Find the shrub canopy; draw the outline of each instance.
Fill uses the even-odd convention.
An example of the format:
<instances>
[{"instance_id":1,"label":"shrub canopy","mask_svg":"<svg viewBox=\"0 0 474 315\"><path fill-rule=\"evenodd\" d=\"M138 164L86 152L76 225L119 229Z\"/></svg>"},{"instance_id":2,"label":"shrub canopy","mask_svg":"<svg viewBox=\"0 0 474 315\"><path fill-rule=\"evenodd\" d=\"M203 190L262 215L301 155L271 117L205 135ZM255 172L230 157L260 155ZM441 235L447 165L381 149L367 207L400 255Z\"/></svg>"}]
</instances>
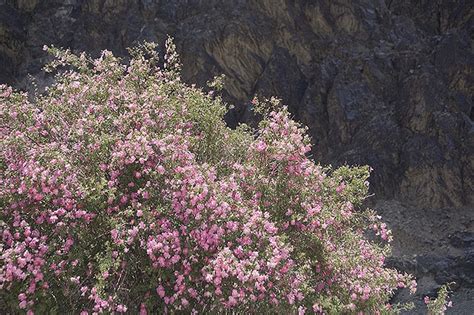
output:
<instances>
[{"instance_id":1,"label":"shrub canopy","mask_svg":"<svg viewBox=\"0 0 474 315\"><path fill-rule=\"evenodd\" d=\"M387 303L397 288L414 285L410 277L384 266L390 233L374 212L360 207L368 192L369 167L324 168L309 158L310 142L303 127L291 119L287 109L274 100L253 102L262 119L257 130L243 125L234 130L227 127L223 119L227 109L220 97L180 82L180 66L172 42L168 41L164 67L160 69L155 44L144 44L132 50L128 65L105 50L98 60L49 47L55 58L50 67L66 66L44 94L29 95L0 86L0 182L1 230L0 291L1 309L65 313L93 312L146 313L183 311L187 312L302 313L392 312L397 309Z\"/></svg>"}]
</instances>

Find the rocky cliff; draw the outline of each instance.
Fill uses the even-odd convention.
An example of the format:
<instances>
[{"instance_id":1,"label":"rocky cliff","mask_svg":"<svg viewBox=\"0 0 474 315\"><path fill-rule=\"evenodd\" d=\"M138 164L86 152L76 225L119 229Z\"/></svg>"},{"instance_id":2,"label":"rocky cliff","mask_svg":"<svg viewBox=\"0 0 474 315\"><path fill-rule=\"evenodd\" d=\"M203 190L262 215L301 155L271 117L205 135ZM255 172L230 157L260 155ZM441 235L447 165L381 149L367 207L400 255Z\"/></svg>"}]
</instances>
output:
<instances>
[{"instance_id":1,"label":"rocky cliff","mask_svg":"<svg viewBox=\"0 0 474 315\"><path fill-rule=\"evenodd\" d=\"M202 85L215 75L226 74L225 98L238 106L227 116L230 125L252 119L247 101L255 94L277 96L287 104L296 118L308 126L314 142L314 158L322 163L341 164L370 164L374 170L372 177L373 204L391 224L397 239L392 263L418 275L425 294L442 282L454 280L459 284L460 306L455 313L474 307L469 289L474 287L474 152L473 66L474 2L467 0L168 0L63 0L0 0L0 82L27 89L32 86L28 72L41 84L51 79L40 70L47 57L42 50L44 43L97 54L103 49L109 49L120 55L126 55L126 47L143 40L163 43L168 33L174 37L182 58L185 81Z\"/></svg>"}]
</instances>

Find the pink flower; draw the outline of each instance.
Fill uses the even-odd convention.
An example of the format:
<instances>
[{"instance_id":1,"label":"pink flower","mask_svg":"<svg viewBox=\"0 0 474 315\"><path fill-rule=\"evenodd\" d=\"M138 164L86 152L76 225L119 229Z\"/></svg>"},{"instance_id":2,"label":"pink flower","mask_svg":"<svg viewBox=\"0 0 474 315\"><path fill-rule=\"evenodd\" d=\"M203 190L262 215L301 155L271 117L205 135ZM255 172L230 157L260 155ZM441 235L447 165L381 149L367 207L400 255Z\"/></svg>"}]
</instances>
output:
<instances>
[{"instance_id":1,"label":"pink flower","mask_svg":"<svg viewBox=\"0 0 474 315\"><path fill-rule=\"evenodd\" d=\"M156 290L158 295L162 298L166 297L165 296L165 291L162 285L159 285Z\"/></svg>"},{"instance_id":2,"label":"pink flower","mask_svg":"<svg viewBox=\"0 0 474 315\"><path fill-rule=\"evenodd\" d=\"M165 170L163 166L160 165L156 167L158 168L156 169L159 174L164 174L165 172Z\"/></svg>"},{"instance_id":3,"label":"pink flower","mask_svg":"<svg viewBox=\"0 0 474 315\"><path fill-rule=\"evenodd\" d=\"M146 315L148 314L146 308L145 304L143 302L140 306L140 313L138 314L142 315Z\"/></svg>"},{"instance_id":4,"label":"pink flower","mask_svg":"<svg viewBox=\"0 0 474 315\"><path fill-rule=\"evenodd\" d=\"M316 304L314 304L313 307L313 311L316 313L321 313L322 311L322 307L320 305Z\"/></svg>"},{"instance_id":5,"label":"pink flower","mask_svg":"<svg viewBox=\"0 0 474 315\"><path fill-rule=\"evenodd\" d=\"M120 202L123 204L127 203L128 199L129 198L125 195L124 195L120 198Z\"/></svg>"},{"instance_id":6,"label":"pink flower","mask_svg":"<svg viewBox=\"0 0 474 315\"><path fill-rule=\"evenodd\" d=\"M120 304L116 307L116 311L119 313L125 313L127 311L127 307L124 305Z\"/></svg>"},{"instance_id":7,"label":"pink flower","mask_svg":"<svg viewBox=\"0 0 474 315\"><path fill-rule=\"evenodd\" d=\"M181 304L185 307L187 307L189 304L190 303L186 300L188 299L182 298L181 300Z\"/></svg>"},{"instance_id":8,"label":"pink flower","mask_svg":"<svg viewBox=\"0 0 474 315\"><path fill-rule=\"evenodd\" d=\"M344 190L346 186L344 182L340 182L342 183L336 188L336 192L339 193L340 193Z\"/></svg>"},{"instance_id":9,"label":"pink flower","mask_svg":"<svg viewBox=\"0 0 474 315\"><path fill-rule=\"evenodd\" d=\"M264 150L268 147L267 146L263 141L259 141L256 146L256 150L259 152L261 152L266 151Z\"/></svg>"},{"instance_id":10,"label":"pink flower","mask_svg":"<svg viewBox=\"0 0 474 315\"><path fill-rule=\"evenodd\" d=\"M412 280L410 284L410 293L412 294L416 293L417 289L417 282L414 280Z\"/></svg>"}]
</instances>

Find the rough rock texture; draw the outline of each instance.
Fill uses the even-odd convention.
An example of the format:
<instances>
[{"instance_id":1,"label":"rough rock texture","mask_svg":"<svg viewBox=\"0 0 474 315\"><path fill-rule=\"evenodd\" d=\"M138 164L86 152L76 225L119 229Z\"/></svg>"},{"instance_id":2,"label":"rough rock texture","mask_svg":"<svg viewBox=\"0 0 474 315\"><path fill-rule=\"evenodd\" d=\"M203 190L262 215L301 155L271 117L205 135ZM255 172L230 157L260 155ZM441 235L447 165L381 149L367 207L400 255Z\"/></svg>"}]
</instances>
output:
<instances>
[{"instance_id":1,"label":"rough rock texture","mask_svg":"<svg viewBox=\"0 0 474 315\"><path fill-rule=\"evenodd\" d=\"M143 39L162 43L168 33L174 37L184 65L184 80L202 85L215 75L223 73L227 76L225 98L239 106L227 116L230 124L252 119L247 104L254 94L279 96L288 105L296 118L308 125L315 144L314 157L323 163L369 164L373 167L372 186L375 197L373 203L391 221L398 239L393 263L426 278L428 274L433 280L429 289L447 280L456 280L462 288L474 288L473 234L474 230L474 152L473 67L474 3L468 0L167 0L64 0L0 0L0 81L24 88L31 88L30 72L41 84L50 80L39 70L47 58L41 49L45 43L97 54L106 47L121 55L127 54L125 48ZM474 302L463 299L463 309L474 306ZM442 224L434 229L426 224ZM411 254L417 254L413 263Z\"/></svg>"}]
</instances>

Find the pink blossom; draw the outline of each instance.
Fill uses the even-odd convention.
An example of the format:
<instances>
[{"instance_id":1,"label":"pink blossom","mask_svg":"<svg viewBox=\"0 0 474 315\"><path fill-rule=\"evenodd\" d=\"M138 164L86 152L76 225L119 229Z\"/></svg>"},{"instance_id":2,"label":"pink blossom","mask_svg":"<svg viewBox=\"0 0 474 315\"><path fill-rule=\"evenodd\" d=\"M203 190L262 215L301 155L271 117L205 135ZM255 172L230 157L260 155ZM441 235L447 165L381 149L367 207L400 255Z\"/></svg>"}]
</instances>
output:
<instances>
[{"instance_id":1,"label":"pink blossom","mask_svg":"<svg viewBox=\"0 0 474 315\"><path fill-rule=\"evenodd\" d=\"M345 311L383 312L389 296L399 287L417 288L411 277L385 267L384 251L379 243L368 239L365 232L371 229L384 240L391 241L391 233L380 217L369 211L359 211L354 207L363 201L368 192L363 185L354 192L351 181L343 180L356 175L363 182L367 182L368 168L344 169L341 175L337 169L330 172L305 155L312 149L304 127L292 119L288 109L273 99L258 128L251 130L228 128L222 118L225 108L220 98L184 84L179 78L177 56L170 51L164 61L166 69L158 68L156 46L146 42L125 66L108 51L96 59L52 49L59 65L75 65L60 75L52 87L41 96L41 104L32 103L36 98L0 85L0 115L9 128L0 128L0 157L5 175L1 177L2 218L0 280L9 301L19 299L12 312L43 310L36 302L40 296L62 296L51 307L67 308L67 301L75 301L84 307L80 314L151 312L160 313L242 312L255 305L264 312L305 313L310 305L315 313L324 313L343 306ZM251 102L264 106L266 102L255 99Z\"/></svg>"},{"instance_id":2,"label":"pink blossom","mask_svg":"<svg viewBox=\"0 0 474 315\"><path fill-rule=\"evenodd\" d=\"M267 146L263 141L259 141L256 146L257 151L259 152L263 152L267 147Z\"/></svg>"}]
</instances>

